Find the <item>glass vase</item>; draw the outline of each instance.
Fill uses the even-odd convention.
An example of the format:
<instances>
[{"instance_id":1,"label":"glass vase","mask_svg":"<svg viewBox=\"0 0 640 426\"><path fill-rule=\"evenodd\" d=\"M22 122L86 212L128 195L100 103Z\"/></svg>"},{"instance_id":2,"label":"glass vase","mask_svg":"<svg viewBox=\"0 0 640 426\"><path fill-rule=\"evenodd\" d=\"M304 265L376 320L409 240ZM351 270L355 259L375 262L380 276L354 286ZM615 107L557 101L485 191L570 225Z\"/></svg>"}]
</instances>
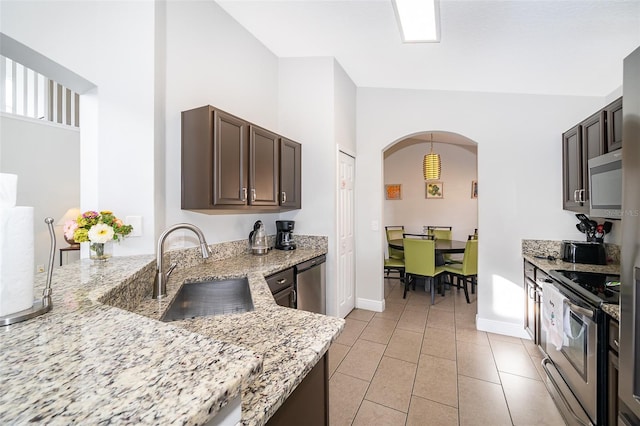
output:
<instances>
[{"instance_id":1,"label":"glass vase","mask_svg":"<svg viewBox=\"0 0 640 426\"><path fill-rule=\"evenodd\" d=\"M112 256L113 250L113 245L112 241L109 241L105 243L90 243L90 259L98 261L106 261Z\"/></svg>"}]
</instances>

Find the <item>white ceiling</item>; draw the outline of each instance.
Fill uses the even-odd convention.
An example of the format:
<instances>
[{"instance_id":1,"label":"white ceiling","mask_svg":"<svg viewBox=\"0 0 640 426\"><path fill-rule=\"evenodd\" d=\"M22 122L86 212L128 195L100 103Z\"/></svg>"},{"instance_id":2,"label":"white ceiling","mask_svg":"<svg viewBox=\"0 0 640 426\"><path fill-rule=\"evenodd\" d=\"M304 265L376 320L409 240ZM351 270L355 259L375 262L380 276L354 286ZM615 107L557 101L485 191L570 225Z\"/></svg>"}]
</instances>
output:
<instances>
[{"instance_id":1,"label":"white ceiling","mask_svg":"<svg viewBox=\"0 0 640 426\"><path fill-rule=\"evenodd\" d=\"M601 0L597 1L567 0L540 1L534 0L440 0L441 22L441 43L402 44L392 5L390 0L216 0L222 7L278 57L305 57L334 56L358 87L394 88L564 95L607 96L622 84L622 59L640 45L640 0Z\"/></svg>"}]
</instances>

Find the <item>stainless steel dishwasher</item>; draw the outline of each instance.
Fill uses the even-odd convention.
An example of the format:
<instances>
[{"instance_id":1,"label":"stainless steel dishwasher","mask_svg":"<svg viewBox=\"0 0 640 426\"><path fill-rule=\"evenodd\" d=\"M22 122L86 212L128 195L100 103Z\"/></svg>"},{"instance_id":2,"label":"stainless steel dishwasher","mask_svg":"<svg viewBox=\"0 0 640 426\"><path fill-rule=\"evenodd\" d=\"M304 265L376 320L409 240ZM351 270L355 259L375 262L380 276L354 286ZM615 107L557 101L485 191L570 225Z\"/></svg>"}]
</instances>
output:
<instances>
[{"instance_id":1,"label":"stainless steel dishwasher","mask_svg":"<svg viewBox=\"0 0 640 426\"><path fill-rule=\"evenodd\" d=\"M296 265L296 285L297 309L304 310L317 313L326 314L326 256L323 255Z\"/></svg>"}]
</instances>

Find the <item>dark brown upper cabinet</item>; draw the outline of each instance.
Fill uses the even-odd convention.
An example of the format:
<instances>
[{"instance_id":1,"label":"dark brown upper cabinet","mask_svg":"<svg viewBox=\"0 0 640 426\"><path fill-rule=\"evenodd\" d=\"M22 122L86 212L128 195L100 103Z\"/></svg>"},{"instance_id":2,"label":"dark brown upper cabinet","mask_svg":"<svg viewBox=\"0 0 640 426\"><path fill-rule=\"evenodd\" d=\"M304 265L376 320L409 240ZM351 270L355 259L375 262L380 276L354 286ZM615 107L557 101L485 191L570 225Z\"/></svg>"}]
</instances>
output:
<instances>
[{"instance_id":1,"label":"dark brown upper cabinet","mask_svg":"<svg viewBox=\"0 0 640 426\"><path fill-rule=\"evenodd\" d=\"M562 134L563 172L563 209L581 213L588 213L590 208L589 203L589 187L588 160L621 147L622 143L622 97Z\"/></svg>"},{"instance_id":2,"label":"dark brown upper cabinet","mask_svg":"<svg viewBox=\"0 0 640 426\"><path fill-rule=\"evenodd\" d=\"M213 189L211 196L211 204L215 206L245 205L247 200L248 163L247 152L247 130L248 126L246 122L233 116L220 111L213 110L213 139L214 153L213 158L209 157L215 167L208 173L214 176L210 185ZM183 163L183 174L185 165L189 173L190 166ZM197 144L202 147L207 142L203 141ZM206 157L198 161L207 161Z\"/></svg>"},{"instance_id":3,"label":"dark brown upper cabinet","mask_svg":"<svg viewBox=\"0 0 640 426\"><path fill-rule=\"evenodd\" d=\"M584 189L583 182L582 138L580 124L576 126L564 133L562 141L563 165L563 209L579 212L586 212L589 206L580 200L581 191Z\"/></svg>"},{"instance_id":4,"label":"dark brown upper cabinet","mask_svg":"<svg viewBox=\"0 0 640 426\"><path fill-rule=\"evenodd\" d=\"M212 213L225 211L270 212L300 208L300 159L301 146L274 133L211 106L202 107L182 112L182 209L195 210L205 210ZM291 156L288 149L282 150L284 144L297 146L297 164L292 166L288 162ZM292 190L292 203L282 202L282 194ZM293 169L293 181L288 180Z\"/></svg>"},{"instance_id":5,"label":"dark brown upper cabinet","mask_svg":"<svg viewBox=\"0 0 640 426\"><path fill-rule=\"evenodd\" d=\"M292 209L301 209L301 152L302 146L298 143L281 137L280 144L280 187L281 191L280 196L280 206Z\"/></svg>"},{"instance_id":6,"label":"dark brown upper cabinet","mask_svg":"<svg viewBox=\"0 0 640 426\"><path fill-rule=\"evenodd\" d=\"M607 125L607 152L610 152L622 148L622 97L603 108L606 113Z\"/></svg>"},{"instance_id":7,"label":"dark brown upper cabinet","mask_svg":"<svg viewBox=\"0 0 640 426\"><path fill-rule=\"evenodd\" d=\"M279 136L276 134L255 126L250 126L250 130L249 183L249 195L248 204L258 206L278 206L279 202L278 198L279 192Z\"/></svg>"}]
</instances>

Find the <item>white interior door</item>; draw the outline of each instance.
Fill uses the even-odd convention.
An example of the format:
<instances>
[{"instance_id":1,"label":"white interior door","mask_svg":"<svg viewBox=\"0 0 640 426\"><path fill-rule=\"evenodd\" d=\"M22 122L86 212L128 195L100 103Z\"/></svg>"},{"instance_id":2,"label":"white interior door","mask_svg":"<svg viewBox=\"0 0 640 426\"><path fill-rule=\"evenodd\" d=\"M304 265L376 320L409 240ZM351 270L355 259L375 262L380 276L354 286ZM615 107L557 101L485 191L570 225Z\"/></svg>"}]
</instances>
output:
<instances>
[{"instance_id":1,"label":"white interior door","mask_svg":"<svg viewBox=\"0 0 640 426\"><path fill-rule=\"evenodd\" d=\"M338 207L338 226L339 238L337 301L337 316L344 318L355 306L355 262L354 213L354 192L355 158L341 151L339 155L339 167L338 192L339 196Z\"/></svg>"}]
</instances>

